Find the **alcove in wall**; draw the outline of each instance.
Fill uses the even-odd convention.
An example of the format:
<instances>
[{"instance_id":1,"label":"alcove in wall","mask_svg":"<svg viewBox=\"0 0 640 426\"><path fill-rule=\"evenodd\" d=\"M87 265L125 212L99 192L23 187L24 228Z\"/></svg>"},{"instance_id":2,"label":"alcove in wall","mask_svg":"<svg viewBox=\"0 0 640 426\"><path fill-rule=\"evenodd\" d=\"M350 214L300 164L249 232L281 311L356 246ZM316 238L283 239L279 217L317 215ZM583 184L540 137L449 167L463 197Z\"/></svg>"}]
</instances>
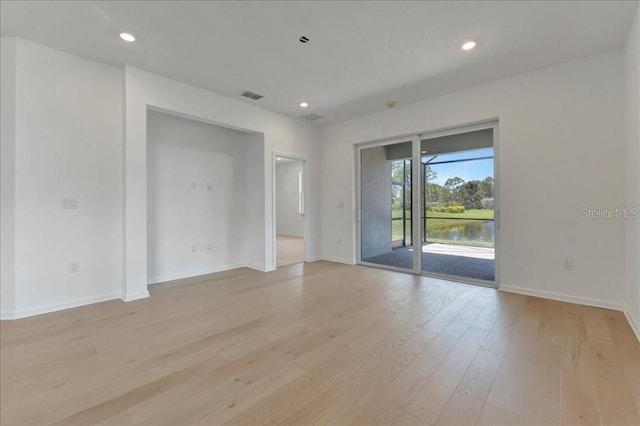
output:
<instances>
[{"instance_id":1,"label":"alcove in wall","mask_svg":"<svg viewBox=\"0 0 640 426\"><path fill-rule=\"evenodd\" d=\"M264 151L261 135L242 131L148 109L147 116L147 276L150 284L211 273L254 264L264 257L263 230L264 217L256 212L255 200L259 200L264 187L263 179L254 173L262 167Z\"/></svg>"}]
</instances>

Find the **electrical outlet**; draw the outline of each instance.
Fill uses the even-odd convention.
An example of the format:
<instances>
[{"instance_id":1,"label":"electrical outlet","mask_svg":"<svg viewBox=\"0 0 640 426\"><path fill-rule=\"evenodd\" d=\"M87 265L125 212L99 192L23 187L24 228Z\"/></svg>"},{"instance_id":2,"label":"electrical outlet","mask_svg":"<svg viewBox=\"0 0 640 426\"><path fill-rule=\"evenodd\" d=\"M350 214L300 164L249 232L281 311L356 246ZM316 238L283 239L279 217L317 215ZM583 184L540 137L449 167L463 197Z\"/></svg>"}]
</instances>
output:
<instances>
[{"instance_id":1,"label":"electrical outlet","mask_svg":"<svg viewBox=\"0 0 640 426\"><path fill-rule=\"evenodd\" d=\"M191 251L192 253L196 253L197 251L197 246L195 245L191 245Z\"/></svg>"},{"instance_id":2,"label":"electrical outlet","mask_svg":"<svg viewBox=\"0 0 640 426\"><path fill-rule=\"evenodd\" d=\"M190 187L191 190L195 190L196 188L196 184L195 182L191 182Z\"/></svg>"},{"instance_id":3,"label":"electrical outlet","mask_svg":"<svg viewBox=\"0 0 640 426\"><path fill-rule=\"evenodd\" d=\"M212 185L211 183L207 183L207 190L212 190Z\"/></svg>"},{"instance_id":4,"label":"electrical outlet","mask_svg":"<svg viewBox=\"0 0 640 426\"><path fill-rule=\"evenodd\" d=\"M206 248L207 248L207 251L212 251L212 244L208 244Z\"/></svg>"},{"instance_id":5,"label":"electrical outlet","mask_svg":"<svg viewBox=\"0 0 640 426\"><path fill-rule=\"evenodd\" d=\"M201 182L199 183L198 184L198 189L201 190L204 188L204 184Z\"/></svg>"},{"instance_id":6,"label":"electrical outlet","mask_svg":"<svg viewBox=\"0 0 640 426\"><path fill-rule=\"evenodd\" d=\"M79 262L77 261L70 261L68 267L69 273L78 273L79 271Z\"/></svg>"},{"instance_id":7,"label":"electrical outlet","mask_svg":"<svg viewBox=\"0 0 640 426\"><path fill-rule=\"evenodd\" d=\"M573 260L571 259L565 259L563 263L563 269L569 271L571 271L573 268Z\"/></svg>"},{"instance_id":8,"label":"electrical outlet","mask_svg":"<svg viewBox=\"0 0 640 426\"><path fill-rule=\"evenodd\" d=\"M72 198L66 198L62 199L62 209L77 209L77 200Z\"/></svg>"},{"instance_id":9,"label":"electrical outlet","mask_svg":"<svg viewBox=\"0 0 640 426\"><path fill-rule=\"evenodd\" d=\"M199 248L199 252L203 252L204 250L204 245L200 245Z\"/></svg>"}]
</instances>

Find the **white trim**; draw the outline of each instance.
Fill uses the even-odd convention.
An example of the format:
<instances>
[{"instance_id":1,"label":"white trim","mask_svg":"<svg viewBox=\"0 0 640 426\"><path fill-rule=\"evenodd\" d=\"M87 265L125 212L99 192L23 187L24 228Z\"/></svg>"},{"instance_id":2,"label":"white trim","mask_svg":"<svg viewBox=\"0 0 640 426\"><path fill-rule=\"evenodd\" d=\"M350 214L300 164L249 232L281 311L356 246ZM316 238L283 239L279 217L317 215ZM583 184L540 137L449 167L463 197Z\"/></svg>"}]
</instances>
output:
<instances>
[{"instance_id":1,"label":"white trim","mask_svg":"<svg viewBox=\"0 0 640 426\"><path fill-rule=\"evenodd\" d=\"M235 268L243 267L251 269L262 272L269 272L275 270L276 268L274 267L271 269L265 267L261 265L253 264L244 264L234 268L230 268L233 269L237 269Z\"/></svg>"},{"instance_id":2,"label":"white trim","mask_svg":"<svg viewBox=\"0 0 640 426\"><path fill-rule=\"evenodd\" d=\"M337 263L352 265L352 266L356 264L352 259L343 258L328 256L322 256L317 260L322 260Z\"/></svg>"},{"instance_id":3,"label":"white trim","mask_svg":"<svg viewBox=\"0 0 640 426\"><path fill-rule=\"evenodd\" d=\"M461 125L454 125L443 128L429 130L418 134L420 140L424 140L472 132L482 130L493 128L494 130L499 121L499 117L494 117L483 120L473 122Z\"/></svg>"},{"instance_id":4,"label":"white trim","mask_svg":"<svg viewBox=\"0 0 640 426\"><path fill-rule=\"evenodd\" d=\"M639 342L640 342L640 324L637 324L633 319L633 318L626 308L625 310L624 308L623 312L632 329L633 330L635 335Z\"/></svg>"},{"instance_id":5,"label":"white trim","mask_svg":"<svg viewBox=\"0 0 640 426\"><path fill-rule=\"evenodd\" d=\"M146 291L142 291L135 293L127 293L123 292L120 296L121 300L125 302L129 302L151 297L147 289Z\"/></svg>"},{"instance_id":6,"label":"white trim","mask_svg":"<svg viewBox=\"0 0 640 426\"><path fill-rule=\"evenodd\" d=\"M83 298L57 303L32 307L13 311L4 311L0 313L0 319L5 320L13 320L49 313L55 312L88 305L121 298L120 294L116 292L101 295Z\"/></svg>"},{"instance_id":7,"label":"white trim","mask_svg":"<svg viewBox=\"0 0 640 426\"><path fill-rule=\"evenodd\" d=\"M507 285L500 285L498 290L525 295L571 303L609 309L625 312L621 304L609 301L565 294L550 291L534 289L523 287Z\"/></svg>"},{"instance_id":8,"label":"white trim","mask_svg":"<svg viewBox=\"0 0 640 426\"><path fill-rule=\"evenodd\" d=\"M272 151L272 169L271 173L272 195L272 263L273 267L259 268L246 266L251 268L266 272L269 272L277 269L277 228L276 223L277 221L276 196L277 187L276 182L276 175L277 157L280 157L302 162L302 166L303 194L308 192L310 184L307 177L308 173L308 162L306 158L276 151ZM303 213L303 233L302 237L304 240L304 261L309 261L307 256L311 251L311 223L307 214ZM307 197L303 197L303 212L307 212Z\"/></svg>"},{"instance_id":9,"label":"white trim","mask_svg":"<svg viewBox=\"0 0 640 426\"><path fill-rule=\"evenodd\" d=\"M166 276L154 277L149 279L148 285L153 285L166 282L171 281L205 275L241 268L245 266L245 264L232 264L218 267L208 268L204 268L196 270L189 271L185 273L181 273L171 274Z\"/></svg>"}]
</instances>

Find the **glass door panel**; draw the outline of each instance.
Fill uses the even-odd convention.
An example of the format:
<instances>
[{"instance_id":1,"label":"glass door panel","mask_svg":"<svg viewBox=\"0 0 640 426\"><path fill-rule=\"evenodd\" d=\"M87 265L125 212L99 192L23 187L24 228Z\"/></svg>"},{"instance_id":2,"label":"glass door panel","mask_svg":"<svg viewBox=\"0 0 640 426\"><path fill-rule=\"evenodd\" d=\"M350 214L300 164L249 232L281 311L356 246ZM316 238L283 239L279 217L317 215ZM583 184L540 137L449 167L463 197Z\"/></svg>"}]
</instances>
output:
<instances>
[{"instance_id":1,"label":"glass door panel","mask_svg":"<svg viewBox=\"0 0 640 426\"><path fill-rule=\"evenodd\" d=\"M414 268L412 238L413 225L412 220L412 141L367 148L363 147L359 149L360 175L360 262L409 270Z\"/></svg>"},{"instance_id":2,"label":"glass door panel","mask_svg":"<svg viewBox=\"0 0 640 426\"><path fill-rule=\"evenodd\" d=\"M421 204L422 239L421 244L422 268L423 273L450 276L454 276L473 281L495 282L495 238L494 205L495 188L494 175L494 154L493 147L481 147L477 149L468 149L469 144L464 145L467 149L456 151L456 143L451 143L452 152L447 152L445 144L433 144L439 148L434 153L430 153L429 140L422 141L421 176L422 185Z\"/></svg>"}]
</instances>

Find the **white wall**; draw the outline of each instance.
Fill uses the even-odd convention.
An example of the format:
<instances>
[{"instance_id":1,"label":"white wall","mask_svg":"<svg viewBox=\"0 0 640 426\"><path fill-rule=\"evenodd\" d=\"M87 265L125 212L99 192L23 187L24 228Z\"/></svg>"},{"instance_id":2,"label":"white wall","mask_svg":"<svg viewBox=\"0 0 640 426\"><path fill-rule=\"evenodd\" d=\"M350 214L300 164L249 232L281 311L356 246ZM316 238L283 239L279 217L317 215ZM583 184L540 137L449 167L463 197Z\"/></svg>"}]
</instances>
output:
<instances>
[{"instance_id":1,"label":"white wall","mask_svg":"<svg viewBox=\"0 0 640 426\"><path fill-rule=\"evenodd\" d=\"M299 214L299 173L303 171L303 161L292 161L280 162L276 164L276 230L278 234L283 234L304 237L304 217Z\"/></svg>"},{"instance_id":2,"label":"white wall","mask_svg":"<svg viewBox=\"0 0 640 426\"><path fill-rule=\"evenodd\" d=\"M626 105L626 148L625 152L626 164L626 201L625 206L629 208L640 208L640 25L639 21L640 7L636 13L635 19L625 47L625 83ZM627 289L625 297L627 311L635 327L636 333L640 340L640 219L626 220L626 277Z\"/></svg>"},{"instance_id":3,"label":"white wall","mask_svg":"<svg viewBox=\"0 0 640 426\"><path fill-rule=\"evenodd\" d=\"M349 262L355 261L354 236L355 211L354 198L354 143L442 128L499 117L499 166L502 204L501 283L505 288L588 303L619 307L624 294L624 224L622 220L581 220L581 208L618 207L624 204L624 105L623 52L617 50L417 103L396 108L323 128L322 139L324 173L322 177L323 199L323 256ZM574 258L574 271L563 271L564 257Z\"/></svg>"},{"instance_id":4,"label":"white wall","mask_svg":"<svg viewBox=\"0 0 640 426\"><path fill-rule=\"evenodd\" d=\"M262 187L262 180L247 181L246 170L261 166L248 162L249 151L261 149L261 140L255 135L149 110L147 118L148 156L147 168L148 182L148 281L152 283L205 274L247 265L245 246L249 243L245 230L250 211L245 208L248 202L248 185Z\"/></svg>"},{"instance_id":5,"label":"white wall","mask_svg":"<svg viewBox=\"0 0 640 426\"><path fill-rule=\"evenodd\" d=\"M262 167L246 170L250 178L263 181L263 190L255 193L251 207L254 213L246 231L253 233L255 244L249 246L248 264L256 269L265 270L275 270L274 253L272 155L273 151L309 159L307 166L308 179L306 211L310 212L305 223L306 251L308 261L318 257L319 215L313 213L320 211L320 162L319 133L316 127L263 109L173 80L127 66L125 70L125 159L126 186L125 191L125 219L126 223L124 253L127 261L123 283L123 299L128 300L147 296L146 286L147 280L146 146L147 142L146 127L147 108L170 112L208 122L262 134L264 138L264 149L261 160Z\"/></svg>"},{"instance_id":6,"label":"white wall","mask_svg":"<svg viewBox=\"0 0 640 426\"><path fill-rule=\"evenodd\" d=\"M1 187L0 214L0 233L1 237L0 250L0 318L12 315L15 303L14 286L14 247L15 177L14 173L15 161L15 88L16 53L15 39L2 37L0 41L0 91L1 95L0 116L0 183Z\"/></svg>"},{"instance_id":7,"label":"white wall","mask_svg":"<svg viewBox=\"0 0 640 426\"><path fill-rule=\"evenodd\" d=\"M272 151L276 151L308 159L307 216L305 230L308 260L319 257L320 201L320 164L319 131L312 125L172 80L129 67L123 70L22 40L2 37L2 308L2 318L12 318L56 310L120 296L126 301L147 296L147 109L157 108L210 122L251 130L261 142L260 148L246 153L249 161L258 165L244 169L245 180L255 179L263 183L261 187L248 187L244 207L252 212L245 229L257 242L246 249L247 265L261 269L273 269ZM78 210L61 210L61 198L75 198L78 204ZM69 261L79 261L80 271L72 274L68 272ZM15 41L15 56L11 47Z\"/></svg>"},{"instance_id":8,"label":"white wall","mask_svg":"<svg viewBox=\"0 0 640 426\"><path fill-rule=\"evenodd\" d=\"M122 197L122 72L118 69L22 40L16 39L15 109L15 157L13 162L15 183L14 226L14 312L5 312L3 316L22 316L117 297L121 281ZM62 198L76 198L78 209L62 210ZM69 261L79 261L79 273L69 273ZM3 185L3 219L5 191ZM3 150L5 146L5 134L3 129ZM6 94L3 88L3 108ZM3 183L5 170L3 154ZM3 63L5 43L3 39Z\"/></svg>"}]
</instances>

